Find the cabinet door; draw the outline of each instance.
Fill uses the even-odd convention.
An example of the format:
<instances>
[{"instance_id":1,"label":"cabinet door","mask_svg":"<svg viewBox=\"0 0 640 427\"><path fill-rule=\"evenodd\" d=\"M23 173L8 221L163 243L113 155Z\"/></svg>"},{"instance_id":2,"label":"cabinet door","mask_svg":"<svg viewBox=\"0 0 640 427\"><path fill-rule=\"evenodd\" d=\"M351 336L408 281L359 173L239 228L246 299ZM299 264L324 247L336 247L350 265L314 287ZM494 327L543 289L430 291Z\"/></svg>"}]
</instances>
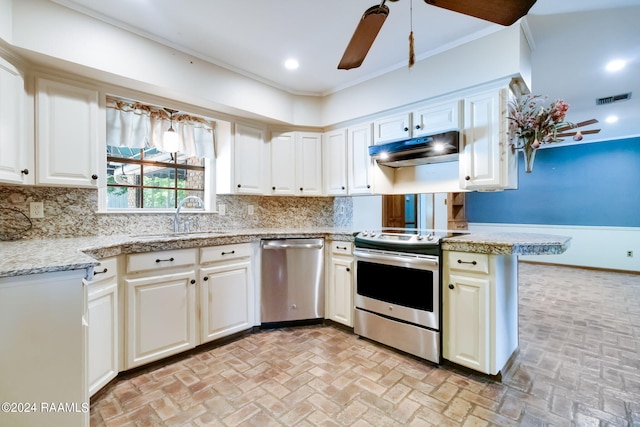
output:
<instances>
[{"instance_id":1,"label":"cabinet door","mask_svg":"<svg viewBox=\"0 0 640 427\"><path fill-rule=\"evenodd\" d=\"M200 328L201 332L200 341L203 343L251 328L254 324L254 286L250 258L229 262L206 268L200 269Z\"/></svg>"},{"instance_id":2,"label":"cabinet door","mask_svg":"<svg viewBox=\"0 0 640 427\"><path fill-rule=\"evenodd\" d=\"M104 162L104 156L98 149L100 141L99 134L99 124L98 91L44 79L37 79L36 138L36 157L38 170L37 179L38 184L78 187L98 187L100 161Z\"/></svg>"},{"instance_id":3,"label":"cabinet door","mask_svg":"<svg viewBox=\"0 0 640 427\"><path fill-rule=\"evenodd\" d=\"M376 145L388 142L410 138L412 134L411 131L410 113L403 113L378 119L374 121L374 142Z\"/></svg>"},{"instance_id":4,"label":"cabinet door","mask_svg":"<svg viewBox=\"0 0 640 427\"><path fill-rule=\"evenodd\" d=\"M265 157L266 152L265 145L266 130L261 127L238 123L236 125L234 149L234 172L235 192L242 194L264 194L264 184L267 178L266 169L267 160Z\"/></svg>"},{"instance_id":5,"label":"cabinet door","mask_svg":"<svg viewBox=\"0 0 640 427\"><path fill-rule=\"evenodd\" d=\"M159 276L125 280L127 295L126 307L127 343L126 355L127 359L127 369L147 363L195 347L196 343L196 331L195 282L196 274L194 270L180 273L170 274Z\"/></svg>"},{"instance_id":6,"label":"cabinet door","mask_svg":"<svg viewBox=\"0 0 640 427\"><path fill-rule=\"evenodd\" d=\"M27 139L25 130L27 126L25 118L27 112L24 108L24 82L20 73L12 65L0 58L0 182L16 184L27 184L31 185L34 183L33 142Z\"/></svg>"},{"instance_id":7,"label":"cabinet door","mask_svg":"<svg viewBox=\"0 0 640 427\"><path fill-rule=\"evenodd\" d=\"M427 105L423 108L417 109L412 114L413 135L414 137L442 132L454 129L460 129L462 124L460 119L461 115L460 111L461 105L461 100L456 100L432 105Z\"/></svg>"},{"instance_id":8,"label":"cabinet door","mask_svg":"<svg viewBox=\"0 0 640 427\"><path fill-rule=\"evenodd\" d=\"M270 168L271 180L270 179L271 188L268 193L276 195L294 195L296 192L296 179L295 170L296 166L295 149L295 132L286 132L284 133L273 133L269 144L271 164Z\"/></svg>"},{"instance_id":9,"label":"cabinet door","mask_svg":"<svg viewBox=\"0 0 640 427\"><path fill-rule=\"evenodd\" d=\"M331 259L330 269L329 288L328 315L331 320L353 327L353 259L350 257L334 256Z\"/></svg>"},{"instance_id":10,"label":"cabinet door","mask_svg":"<svg viewBox=\"0 0 640 427\"><path fill-rule=\"evenodd\" d=\"M300 195L309 196L318 196L322 195L322 136L318 133L297 133L298 137L296 143L297 160L296 164L297 186Z\"/></svg>"},{"instance_id":11,"label":"cabinet door","mask_svg":"<svg viewBox=\"0 0 640 427\"><path fill-rule=\"evenodd\" d=\"M490 278L473 277L464 275L452 274L448 278L444 294L444 305L446 309L445 320L443 327L445 345L444 357L453 362L481 372L489 373L490 329L489 309L490 295Z\"/></svg>"},{"instance_id":12,"label":"cabinet door","mask_svg":"<svg viewBox=\"0 0 640 427\"><path fill-rule=\"evenodd\" d=\"M118 285L115 276L104 283L88 284L88 359L89 393L91 396L118 375L118 326L117 293Z\"/></svg>"},{"instance_id":13,"label":"cabinet door","mask_svg":"<svg viewBox=\"0 0 640 427\"><path fill-rule=\"evenodd\" d=\"M347 195L347 131L343 129L338 130L325 133L323 146L324 150L324 163L325 193L328 195Z\"/></svg>"},{"instance_id":14,"label":"cabinet door","mask_svg":"<svg viewBox=\"0 0 640 427\"><path fill-rule=\"evenodd\" d=\"M371 131L371 125L367 124L362 126L354 127L349 129L348 148L348 172L349 194L353 195L364 194L372 194L371 177L372 160L367 148L372 144Z\"/></svg>"},{"instance_id":15,"label":"cabinet door","mask_svg":"<svg viewBox=\"0 0 640 427\"><path fill-rule=\"evenodd\" d=\"M507 89L495 89L464 99L465 109L464 118L465 126L459 160L460 172L460 188L465 189L496 189L517 188L513 155L508 147L507 138L506 107Z\"/></svg>"}]
</instances>

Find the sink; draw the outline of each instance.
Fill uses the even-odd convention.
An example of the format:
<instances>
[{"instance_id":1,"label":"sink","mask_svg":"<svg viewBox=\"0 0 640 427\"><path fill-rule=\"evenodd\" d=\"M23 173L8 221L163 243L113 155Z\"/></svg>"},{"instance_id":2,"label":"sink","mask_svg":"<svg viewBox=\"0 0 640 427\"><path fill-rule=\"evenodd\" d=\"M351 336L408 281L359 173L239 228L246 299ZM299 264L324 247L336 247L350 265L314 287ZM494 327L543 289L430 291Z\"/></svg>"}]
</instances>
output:
<instances>
[{"instance_id":1,"label":"sink","mask_svg":"<svg viewBox=\"0 0 640 427\"><path fill-rule=\"evenodd\" d=\"M222 231L195 231L193 232L171 232L148 234L138 234L130 235L130 237L139 240L152 240L174 238L187 238L210 237L214 237L228 234L228 232Z\"/></svg>"}]
</instances>

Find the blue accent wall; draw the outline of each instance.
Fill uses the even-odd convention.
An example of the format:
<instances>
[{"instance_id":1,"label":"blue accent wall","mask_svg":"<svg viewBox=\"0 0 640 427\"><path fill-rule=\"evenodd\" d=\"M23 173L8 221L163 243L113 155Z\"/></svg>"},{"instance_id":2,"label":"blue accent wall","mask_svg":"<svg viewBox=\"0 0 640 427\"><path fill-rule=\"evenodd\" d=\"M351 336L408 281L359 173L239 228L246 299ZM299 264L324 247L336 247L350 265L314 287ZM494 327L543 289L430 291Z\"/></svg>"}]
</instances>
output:
<instances>
[{"instance_id":1,"label":"blue accent wall","mask_svg":"<svg viewBox=\"0 0 640 427\"><path fill-rule=\"evenodd\" d=\"M540 224L555 225L640 227L640 137L620 140L574 145L557 146L537 151L532 173L525 173L523 157L519 152L519 189L494 193L473 192L466 195L466 214L469 222L484 223Z\"/></svg>"}]
</instances>

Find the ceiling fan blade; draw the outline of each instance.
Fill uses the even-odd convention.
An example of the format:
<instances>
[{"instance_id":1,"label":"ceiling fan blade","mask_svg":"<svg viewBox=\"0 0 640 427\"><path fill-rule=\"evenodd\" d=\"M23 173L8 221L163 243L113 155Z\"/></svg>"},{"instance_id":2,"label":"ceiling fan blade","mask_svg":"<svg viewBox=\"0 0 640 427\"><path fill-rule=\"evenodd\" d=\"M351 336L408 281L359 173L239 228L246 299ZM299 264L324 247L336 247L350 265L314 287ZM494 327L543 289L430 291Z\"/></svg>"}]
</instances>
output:
<instances>
[{"instance_id":1,"label":"ceiling fan blade","mask_svg":"<svg viewBox=\"0 0 640 427\"><path fill-rule=\"evenodd\" d=\"M579 132L575 131L577 132L573 132L559 133L555 136L557 137L565 137L574 136ZM580 133L584 135L587 134L596 134L600 132L601 130L602 129L598 129L594 130L588 130L580 131Z\"/></svg>"},{"instance_id":2,"label":"ceiling fan blade","mask_svg":"<svg viewBox=\"0 0 640 427\"><path fill-rule=\"evenodd\" d=\"M531 7L535 4L536 0L423 0L428 4L464 14L506 26L511 25L523 16L527 14Z\"/></svg>"},{"instance_id":3,"label":"ceiling fan blade","mask_svg":"<svg viewBox=\"0 0 640 427\"><path fill-rule=\"evenodd\" d=\"M338 66L338 69L350 69L359 67L362 63L374 41L389 13L389 8L383 4L372 7L366 10L361 19L348 45Z\"/></svg>"},{"instance_id":4,"label":"ceiling fan blade","mask_svg":"<svg viewBox=\"0 0 640 427\"><path fill-rule=\"evenodd\" d=\"M598 119L591 119L589 120L577 123L575 125L571 126L564 126L557 129L558 132L562 132L569 129L577 128L590 125L593 124L598 123ZM585 133L585 131L582 132Z\"/></svg>"}]
</instances>

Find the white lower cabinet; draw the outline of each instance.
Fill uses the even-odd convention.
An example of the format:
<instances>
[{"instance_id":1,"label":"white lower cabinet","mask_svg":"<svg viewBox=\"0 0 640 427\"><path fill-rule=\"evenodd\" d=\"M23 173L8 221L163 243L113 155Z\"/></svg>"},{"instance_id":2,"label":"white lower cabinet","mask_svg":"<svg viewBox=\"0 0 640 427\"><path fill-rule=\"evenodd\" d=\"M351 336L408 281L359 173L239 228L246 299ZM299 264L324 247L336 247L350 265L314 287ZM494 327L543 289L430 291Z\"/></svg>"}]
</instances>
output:
<instances>
[{"instance_id":1,"label":"white lower cabinet","mask_svg":"<svg viewBox=\"0 0 640 427\"><path fill-rule=\"evenodd\" d=\"M123 281L126 292L126 309L125 313L126 337L126 370L196 347L197 342L196 329L196 248L179 250L127 255L127 278Z\"/></svg>"},{"instance_id":2,"label":"white lower cabinet","mask_svg":"<svg viewBox=\"0 0 640 427\"><path fill-rule=\"evenodd\" d=\"M118 295L117 258L110 258L100 261L100 265L96 267L93 280L85 282L87 287L88 309L88 371L89 395L92 395L117 376L119 368L118 351L119 347L118 318Z\"/></svg>"},{"instance_id":3,"label":"white lower cabinet","mask_svg":"<svg viewBox=\"0 0 640 427\"><path fill-rule=\"evenodd\" d=\"M353 298L353 258L352 254L353 244L349 242L333 241L331 244L331 249L328 278L329 277L327 300L328 302L327 317L334 321L348 326L353 328L353 313L354 309Z\"/></svg>"},{"instance_id":4,"label":"white lower cabinet","mask_svg":"<svg viewBox=\"0 0 640 427\"><path fill-rule=\"evenodd\" d=\"M486 374L497 375L518 347L517 267L517 255L492 255L461 252L444 251L443 280L443 357L450 361Z\"/></svg>"},{"instance_id":5,"label":"white lower cabinet","mask_svg":"<svg viewBox=\"0 0 640 427\"><path fill-rule=\"evenodd\" d=\"M199 272L200 336L200 344L249 329L254 325L254 302L255 296L252 264L251 257L251 244L242 244L211 247L201 249L201 267Z\"/></svg>"}]
</instances>

